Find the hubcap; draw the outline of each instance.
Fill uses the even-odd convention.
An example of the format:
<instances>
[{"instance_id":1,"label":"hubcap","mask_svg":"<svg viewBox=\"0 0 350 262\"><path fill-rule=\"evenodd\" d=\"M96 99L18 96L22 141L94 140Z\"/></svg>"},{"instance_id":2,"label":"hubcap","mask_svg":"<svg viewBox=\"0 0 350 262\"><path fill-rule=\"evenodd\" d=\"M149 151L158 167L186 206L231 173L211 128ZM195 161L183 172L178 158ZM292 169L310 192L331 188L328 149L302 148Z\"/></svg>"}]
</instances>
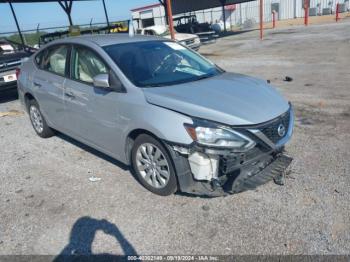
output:
<instances>
[{"instance_id":1,"label":"hubcap","mask_svg":"<svg viewBox=\"0 0 350 262\"><path fill-rule=\"evenodd\" d=\"M158 189L163 188L168 184L170 176L170 171L168 163L164 155L158 147L152 144L148 143L143 143L145 144L141 144L137 150L136 157L136 162L138 171L146 182L153 187Z\"/></svg>"},{"instance_id":2,"label":"hubcap","mask_svg":"<svg viewBox=\"0 0 350 262\"><path fill-rule=\"evenodd\" d=\"M43 131L43 122L41 114L37 107L33 105L31 105L30 108L30 117L33 124L34 128L38 133L42 133Z\"/></svg>"}]
</instances>

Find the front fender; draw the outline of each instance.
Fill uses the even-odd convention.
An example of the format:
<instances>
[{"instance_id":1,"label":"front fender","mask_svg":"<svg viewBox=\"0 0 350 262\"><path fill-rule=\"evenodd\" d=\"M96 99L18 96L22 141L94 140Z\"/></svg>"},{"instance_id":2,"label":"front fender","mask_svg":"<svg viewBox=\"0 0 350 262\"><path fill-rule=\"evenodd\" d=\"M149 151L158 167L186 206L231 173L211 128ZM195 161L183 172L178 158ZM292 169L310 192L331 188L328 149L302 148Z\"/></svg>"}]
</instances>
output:
<instances>
[{"instance_id":1,"label":"front fender","mask_svg":"<svg viewBox=\"0 0 350 262\"><path fill-rule=\"evenodd\" d=\"M160 139L165 140L171 142L182 144L191 144L193 141L189 135L184 127L184 123L193 123L191 118L180 113L175 112L167 109L152 105L148 105L153 109L144 110L136 119L138 119L132 123L127 133L129 133L136 129L144 129L158 137Z\"/></svg>"},{"instance_id":2,"label":"front fender","mask_svg":"<svg viewBox=\"0 0 350 262\"><path fill-rule=\"evenodd\" d=\"M184 127L184 123L192 124L193 122L189 116L157 106L146 103L140 104L133 104L133 106L126 109L121 108L121 110L127 110L127 112L120 112L124 119L125 127L121 139L125 144L124 148L127 148L128 138L131 133L135 130L144 130L152 134L161 140L165 140L174 143L188 145L192 143L193 141ZM121 154L124 162L128 162L128 150L124 150L123 154Z\"/></svg>"}]
</instances>

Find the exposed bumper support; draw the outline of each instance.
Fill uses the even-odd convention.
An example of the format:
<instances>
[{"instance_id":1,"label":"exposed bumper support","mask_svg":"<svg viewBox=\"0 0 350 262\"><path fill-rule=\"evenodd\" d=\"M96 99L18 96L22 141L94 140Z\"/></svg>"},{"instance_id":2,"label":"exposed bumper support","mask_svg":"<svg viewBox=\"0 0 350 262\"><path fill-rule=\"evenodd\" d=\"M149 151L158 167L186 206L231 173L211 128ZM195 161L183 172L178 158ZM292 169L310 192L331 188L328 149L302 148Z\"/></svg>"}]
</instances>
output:
<instances>
[{"instance_id":1,"label":"exposed bumper support","mask_svg":"<svg viewBox=\"0 0 350 262\"><path fill-rule=\"evenodd\" d=\"M277 118L266 123L251 127L246 127L239 131L249 136L256 142L255 147L245 152L237 153L227 149L222 149L212 148L200 145L195 142L189 146L172 145L168 144L168 146L173 158L178 177L179 188L183 192L199 195L214 196L219 196L236 193L252 189L269 181L273 180L281 186L284 182L284 175L286 170L292 161L292 158L283 154L284 146L290 139L293 133L294 115L293 109L291 105L289 111ZM285 132L281 135L279 132L285 128Z\"/></svg>"},{"instance_id":2,"label":"exposed bumper support","mask_svg":"<svg viewBox=\"0 0 350 262\"><path fill-rule=\"evenodd\" d=\"M274 157L272 156L265 158L253 165L248 166L242 169L240 174L232 182L232 187L231 184L225 185L231 188L230 193L238 193L247 190L255 189L258 186L267 183L273 179L278 178L283 174L288 167L292 161L292 158L283 154L280 154ZM267 165L264 167L262 166Z\"/></svg>"},{"instance_id":3,"label":"exposed bumper support","mask_svg":"<svg viewBox=\"0 0 350 262\"><path fill-rule=\"evenodd\" d=\"M181 192L197 195L213 197L223 196L248 190L254 189L258 186L266 183L282 175L290 164L293 159L285 155L280 151L269 152L269 153L260 155L247 161L243 165L237 166L236 170L211 181L200 181L195 179L191 171L191 168L187 156L174 151L172 146L168 145L169 152L171 153L174 162L178 177L178 185Z\"/></svg>"}]
</instances>

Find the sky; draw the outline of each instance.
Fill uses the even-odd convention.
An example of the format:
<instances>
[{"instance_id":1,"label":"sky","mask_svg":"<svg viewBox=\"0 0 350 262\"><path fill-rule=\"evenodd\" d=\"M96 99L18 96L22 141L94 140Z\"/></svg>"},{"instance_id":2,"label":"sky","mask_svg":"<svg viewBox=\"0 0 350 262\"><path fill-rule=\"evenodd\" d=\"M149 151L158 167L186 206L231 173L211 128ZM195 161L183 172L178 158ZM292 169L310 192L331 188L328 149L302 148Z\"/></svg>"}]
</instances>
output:
<instances>
[{"instance_id":1,"label":"sky","mask_svg":"<svg viewBox=\"0 0 350 262\"><path fill-rule=\"evenodd\" d=\"M46 27L63 26L68 25L68 20L66 15L58 3L51 3L13 4L20 26L22 30L35 29L39 23L41 28ZM96 0L92 1L73 2L72 13L73 24L81 24L90 23L91 18L93 18L93 22L105 22L105 18L102 1L100 0ZM158 0L105 0L106 6L110 21L114 21L130 19L131 15L131 9L151 4L158 3ZM12 31L17 31L16 26L8 3L4 4L0 4L0 33Z\"/></svg>"}]
</instances>

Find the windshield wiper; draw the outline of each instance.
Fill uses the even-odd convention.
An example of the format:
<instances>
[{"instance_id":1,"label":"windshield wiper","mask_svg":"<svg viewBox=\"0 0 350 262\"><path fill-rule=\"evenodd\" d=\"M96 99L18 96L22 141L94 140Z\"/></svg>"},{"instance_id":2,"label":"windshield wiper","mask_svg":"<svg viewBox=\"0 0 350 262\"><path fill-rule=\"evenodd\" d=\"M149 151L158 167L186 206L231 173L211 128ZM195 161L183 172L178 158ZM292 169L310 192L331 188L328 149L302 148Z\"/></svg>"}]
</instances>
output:
<instances>
[{"instance_id":1,"label":"windshield wiper","mask_svg":"<svg viewBox=\"0 0 350 262\"><path fill-rule=\"evenodd\" d=\"M156 84L149 84L141 87L144 87L142 88L157 87L161 87L165 86L181 84L191 82L202 80L208 78L210 78L216 75L217 74L212 73L211 74L207 74L200 76L192 78L179 80L177 81L167 82Z\"/></svg>"},{"instance_id":2,"label":"windshield wiper","mask_svg":"<svg viewBox=\"0 0 350 262\"><path fill-rule=\"evenodd\" d=\"M143 88L157 87L161 87L165 85L163 84L149 84L151 85L140 86Z\"/></svg>"},{"instance_id":3,"label":"windshield wiper","mask_svg":"<svg viewBox=\"0 0 350 262\"><path fill-rule=\"evenodd\" d=\"M182 79L184 80L179 80L170 82L166 82L157 84L150 84L142 87L147 87L145 88L152 87L160 87L174 85L186 83L193 81L193 79Z\"/></svg>"}]
</instances>

